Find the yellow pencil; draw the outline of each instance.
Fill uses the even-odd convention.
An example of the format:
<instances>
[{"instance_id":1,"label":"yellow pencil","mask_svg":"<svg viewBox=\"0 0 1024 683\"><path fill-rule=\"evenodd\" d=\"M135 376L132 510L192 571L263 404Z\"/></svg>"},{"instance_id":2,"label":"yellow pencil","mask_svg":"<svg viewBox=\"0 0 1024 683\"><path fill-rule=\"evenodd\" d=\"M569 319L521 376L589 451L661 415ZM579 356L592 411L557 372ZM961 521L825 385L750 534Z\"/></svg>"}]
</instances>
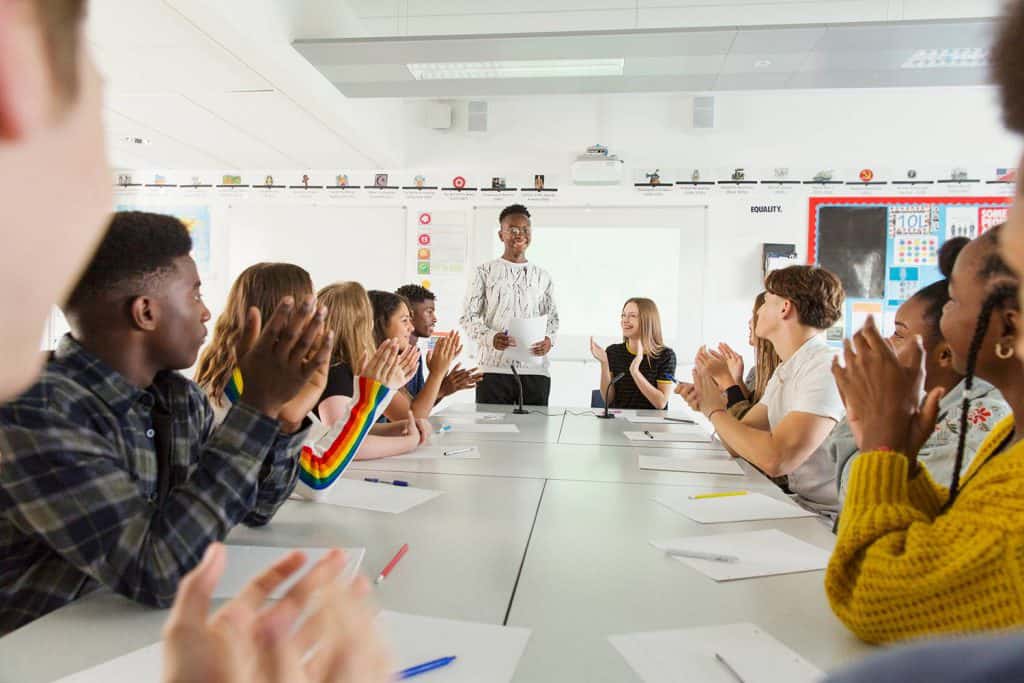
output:
<instances>
[{"instance_id":1,"label":"yellow pencil","mask_svg":"<svg viewBox=\"0 0 1024 683\"><path fill-rule=\"evenodd\" d=\"M738 496L747 495L748 491L733 491L731 492L712 493L689 496L689 499L693 500L714 498Z\"/></svg>"}]
</instances>

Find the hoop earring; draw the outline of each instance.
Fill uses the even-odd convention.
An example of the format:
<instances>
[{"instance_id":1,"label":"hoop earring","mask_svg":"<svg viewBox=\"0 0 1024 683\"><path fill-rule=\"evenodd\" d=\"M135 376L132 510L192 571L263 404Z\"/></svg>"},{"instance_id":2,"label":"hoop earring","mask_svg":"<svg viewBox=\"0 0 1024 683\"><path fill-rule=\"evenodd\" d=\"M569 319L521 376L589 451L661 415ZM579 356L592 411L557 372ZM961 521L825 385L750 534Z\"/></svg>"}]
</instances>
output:
<instances>
[{"instance_id":1,"label":"hoop earring","mask_svg":"<svg viewBox=\"0 0 1024 683\"><path fill-rule=\"evenodd\" d=\"M995 353L998 358L1004 360L1011 358L1014 354L1014 346L1009 346L1004 349L1001 342L997 342L995 348Z\"/></svg>"}]
</instances>

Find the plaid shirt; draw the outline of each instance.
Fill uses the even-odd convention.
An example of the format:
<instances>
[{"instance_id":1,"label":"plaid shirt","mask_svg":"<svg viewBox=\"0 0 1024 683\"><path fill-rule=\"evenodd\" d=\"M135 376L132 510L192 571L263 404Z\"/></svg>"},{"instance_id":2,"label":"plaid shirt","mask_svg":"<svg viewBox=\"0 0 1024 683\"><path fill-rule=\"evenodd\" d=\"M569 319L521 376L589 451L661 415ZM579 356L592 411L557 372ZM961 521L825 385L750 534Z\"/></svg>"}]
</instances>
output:
<instances>
[{"instance_id":1,"label":"plaid shirt","mask_svg":"<svg viewBox=\"0 0 1024 683\"><path fill-rule=\"evenodd\" d=\"M161 372L147 390L139 389L66 336L38 382L17 400L0 408L0 636L103 585L138 602L163 608L173 601L180 578L197 564L209 543L221 539L239 522L252 526L266 524L296 486L297 457L309 426L290 436L279 434L277 422L241 404L233 407L222 424L214 430L212 409L200 387L177 373ZM157 403L171 413L170 490L163 502L159 501L158 463L152 414Z\"/></svg>"}]
</instances>

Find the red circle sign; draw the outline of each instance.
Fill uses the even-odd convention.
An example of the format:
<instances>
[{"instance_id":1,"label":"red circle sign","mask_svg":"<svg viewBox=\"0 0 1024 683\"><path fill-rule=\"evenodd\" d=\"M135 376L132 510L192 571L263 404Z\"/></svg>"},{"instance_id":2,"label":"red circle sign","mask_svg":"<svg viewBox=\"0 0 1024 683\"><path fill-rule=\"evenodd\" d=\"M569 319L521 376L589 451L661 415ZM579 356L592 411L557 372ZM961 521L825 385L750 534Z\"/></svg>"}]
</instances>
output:
<instances>
[{"instance_id":1,"label":"red circle sign","mask_svg":"<svg viewBox=\"0 0 1024 683\"><path fill-rule=\"evenodd\" d=\"M461 176L456 176L453 180L453 186L457 189L463 189L466 185L466 179Z\"/></svg>"},{"instance_id":2,"label":"red circle sign","mask_svg":"<svg viewBox=\"0 0 1024 683\"><path fill-rule=\"evenodd\" d=\"M431 241L430 235L426 234L420 234L418 240L421 245L426 246L430 245Z\"/></svg>"},{"instance_id":3,"label":"red circle sign","mask_svg":"<svg viewBox=\"0 0 1024 683\"><path fill-rule=\"evenodd\" d=\"M419 223L422 225L429 225L431 222L431 215L428 213L421 213L419 216Z\"/></svg>"},{"instance_id":4,"label":"red circle sign","mask_svg":"<svg viewBox=\"0 0 1024 683\"><path fill-rule=\"evenodd\" d=\"M860 171L859 177L861 181L866 182L870 182L874 177L874 172L870 169L864 169Z\"/></svg>"}]
</instances>

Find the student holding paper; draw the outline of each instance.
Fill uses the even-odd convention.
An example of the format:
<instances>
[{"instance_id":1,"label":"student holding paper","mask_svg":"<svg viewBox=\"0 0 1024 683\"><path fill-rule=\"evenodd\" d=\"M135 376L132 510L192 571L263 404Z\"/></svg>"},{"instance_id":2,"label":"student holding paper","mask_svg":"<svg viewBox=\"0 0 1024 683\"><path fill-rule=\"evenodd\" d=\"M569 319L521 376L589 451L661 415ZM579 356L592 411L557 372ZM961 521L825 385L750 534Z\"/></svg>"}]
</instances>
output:
<instances>
[{"instance_id":1,"label":"student holding paper","mask_svg":"<svg viewBox=\"0 0 1024 683\"><path fill-rule=\"evenodd\" d=\"M739 420L728 412L726 399L709 373L698 370L696 383L699 405L730 452L747 460L771 477L787 476L789 488L798 504L828 517L834 517L838 507L835 484L835 465L824 448L824 442L835 425L844 416L844 408L829 369L834 355L822 335L841 315L844 296L841 283L835 275L821 268L809 266L792 266L769 273L765 283L765 302L758 312L755 334L770 341L782 360L771 379L760 402Z\"/></svg>"},{"instance_id":2,"label":"student holding paper","mask_svg":"<svg viewBox=\"0 0 1024 683\"><path fill-rule=\"evenodd\" d=\"M87 53L83 24L85 2L68 0L61 2L10 3L0 6L0 79L0 173L4 178L4 248L0 253L0 327L4 332L0 357L0 401L9 400L34 379L45 356L39 353L39 332L55 301L64 297L91 256L108 223L112 192L102 129L102 84ZM187 561L197 567L183 578L165 634L163 681L170 683L201 680L211 683L252 680L256 652L260 654L260 680L272 683L300 680L304 674L320 671L308 681L377 683L390 680L393 669L376 628L365 579L352 582L334 580L345 568L345 558L334 552L303 578L274 609L262 610L263 598L304 563L300 555L292 555L262 574L243 595L227 602L210 618L207 614L215 584L223 568L223 547L215 543L208 545L203 563L197 555ZM303 630L293 628L300 616L316 614L311 622L321 635L314 662L304 660ZM0 586L25 579L24 569L7 565L17 558L7 549L0 556ZM43 174L64 188L63 201L52 201L50 185L37 182ZM7 469L12 457L6 446L0 447L0 473ZM40 485L33 475L19 484L26 489ZM86 592L91 581L83 575L77 591ZM44 598L40 611L57 606ZM7 535L6 522L0 518L0 528ZM10 628L4 617L0 633Z\"/></svg>"},{"instance_id":3,"label":"student holding paper","mask_svg":"<svg viewBox=\"0 0 1024 683\"><path fill-rule=\"evenodd\" d=\"M405 298L411 309L413 329L409 344L416 345L419 339L431 339L437 322L436 311L436 297L434 293L420 285L408 284L397 289L396 294ZM456 363L444 377L438 395L438 401L459 391L474 388L482 376L474 369L462 369L460 363ZM415 399L425 386L423 370L423 361L421 356L416 375L404 388Z\"/></svg>"},{"instance_id":4,"label":"student holding paper","mask_svg":"<svg viewBox=\"0 0 1024 683\"><path fill-rule=\"evenodd\" d=\"M520 373L525 404L547 406L550 392L549 353L554 344L559 325L551 277L545 270L527 261L526 252L532 241L532 227L529 212L525 206L516 204L504 208L499 217L499 237L504 245L503 257L478 266L468 291L460 324L478 346L478 362L484 374L476 389L476 402L512 405L518 401L518 385L511 372L512 363ZM530 319L546 316L544 328L536 339L522 340L509 333L512 327L519 324L529 328ZM520 360L513 360L510 350L519 347ZM521 360L532 357L535 362Z\"/></svg>"},{"instance_id":5,"label":"student holding paper","mask_svg":"<svg viewBox=\"0 0 1024 683\"><path fill-rule=\"evenodd\" d=\"M663 344L659 311L655 303L651 299L634 297L627 300L620 315L620 324L624 342L602 349L591 336L591 353L601 366L600 389L602 397L610 408L629 409L666 409L673 389L676 360L674 351ZM609 389L612 378L620 374L624 376Z\"/></svg>"}]
</instances>

